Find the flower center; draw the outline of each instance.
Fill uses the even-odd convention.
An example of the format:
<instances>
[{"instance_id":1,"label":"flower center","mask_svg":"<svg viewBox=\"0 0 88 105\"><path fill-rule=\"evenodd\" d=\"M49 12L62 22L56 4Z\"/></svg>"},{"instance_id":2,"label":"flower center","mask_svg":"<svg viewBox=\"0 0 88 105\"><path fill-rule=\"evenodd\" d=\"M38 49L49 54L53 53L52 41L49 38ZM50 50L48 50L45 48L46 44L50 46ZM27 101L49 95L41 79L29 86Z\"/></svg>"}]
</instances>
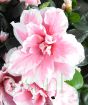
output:
<instances>
[{"instance_id":1,"label":"flower center","mask_svg":"<svg viewBox=\"0 0 88 105\"><path fill-rule=\"evenodd\" d=\"M50 56L51 54L51 50L52 46L47 44L44 42L42 42L39 46L39 47L44 55L47 54Z\"/></svg>"},{"instance_id":2,"label":"flower center","mask_svg":"<svg viewBox=\"0 0 88 105\"><path fill-rule=\"evenodd\" d=\"M50 56L52 53L52 45L56 42L56 38L54 36L46 35L45 38L44 42L42 42L39 46L39 47L44 55L46 54Z\"/></svg>"}]
</instances>

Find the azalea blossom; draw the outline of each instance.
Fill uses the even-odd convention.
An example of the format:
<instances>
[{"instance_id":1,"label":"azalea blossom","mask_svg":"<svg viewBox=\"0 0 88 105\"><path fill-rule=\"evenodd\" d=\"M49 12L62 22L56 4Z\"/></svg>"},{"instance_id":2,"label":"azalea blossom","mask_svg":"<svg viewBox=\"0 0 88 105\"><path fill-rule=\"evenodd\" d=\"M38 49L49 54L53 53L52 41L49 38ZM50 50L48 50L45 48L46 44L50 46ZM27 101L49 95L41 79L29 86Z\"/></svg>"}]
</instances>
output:
<instances>
[{"instance_id":1,"label":"azalea blossom","mask_svg":"<svg viewBox=\"0 0 88 105\"><path fill-rule=\"evenodd\" d=\"M66 29L67 31L68 26L68 22L67 18L64 13L63 10L54 8L55 7L49 7L51 8L46 8L40 11L36 9L24 10L20 19L20 22L18 23L12 23L14 29L14 33L17 39L18 39L22 46L22 48L17 50L13 52L9 59L8 68L8 72L13 75L15 76L20 75L24 75L29 72L29 75L31 71L33 75L30 75L34 77L35 75L40 81L44 81L47 78L51 78L54 73L56 74L60 73L64 75L65 77L72 78L74 74L75 70L75 66L81 62L84 58L84 50L82 45L76 40L75 36L71 35L72 34L67 34Z\"/></svg>"},{"instance_id":2,"label":"azalea blossom","mask_svg":"<svg viewBox=\"0 0 88 105\"><path fill-rule=\"evenodd\" d=\"M63 85L63 89L62 93L61 90L58 91L56 96L55 96L48 92L50 91L46 90L45 90L37 85L38 84L34 83L26 86L23 85L22 87L20 86L18 90L17 88L17 90L13 96L13 99L16 104L17 105L71 105L69 104L75 105L79 105L78 94L76 90L72 87L68 85L65 83ZM67 91L68 90L70 91Z\"/></svg>"},{"instance_id":3,"label":"azalea blossom","mask_svg":"<svg viewBox=\"0 0 88 105\"><path fill-rule=\"evenodd\" d=\"M3 68L0 72L0 105L4 105L2 104L7 105L15 105L15 104L12 97L12 92L14 88L15 84L15 82L13 78L5 71L3 70L5 70L4 66Z\"/></svg>"},{"instance_id":4,"label":"azalea blossom","mask_svg":"<svg viewBox=\"0 0 88 105\"><path fill-rule=\"evenodd\" d=\"M41 2L40 0L19 0L22 1L26 1L24 2L28 5L33 5L37 6L42 3Z\"/></svg>"},{"instance_id":5,"label":"azalea blossom","mask_svg":"<svg viewBox=\"0 0 88 105\"><path fill-rule=\"evenodd\" d=\"M48 105L46 104L51 105L52 105L52 102L51 102L47 93L44 89L40 88L36 83L31 84L30 86L26 86L29 88L25 88L24 86L19 88L13 96L13 99L16 104L17 105Z\"/></svg>"}]
</instances>

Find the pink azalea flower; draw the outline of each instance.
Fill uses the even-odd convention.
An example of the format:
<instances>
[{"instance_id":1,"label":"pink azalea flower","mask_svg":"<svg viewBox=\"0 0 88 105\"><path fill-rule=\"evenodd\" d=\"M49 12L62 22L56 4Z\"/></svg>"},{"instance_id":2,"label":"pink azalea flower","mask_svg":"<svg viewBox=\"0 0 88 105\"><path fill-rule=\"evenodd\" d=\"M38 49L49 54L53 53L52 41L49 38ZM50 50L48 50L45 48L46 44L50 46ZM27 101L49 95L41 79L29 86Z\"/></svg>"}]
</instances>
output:
<instances>
[{"instance_id":1,"label":"pink azalea flower","mask_svg":"<svg viewBox=\"0 0 88 105\"><path fill-rule=\"evenodd\" d=\"M64 13L63 10L54 8L55 7L50 7L52 8L46 8L40 11L35 9L28 10L24 10L23 12L19 23L12 23L14 29L14 33L17 39L21 42L23 48L16 51L10 56L8 68L8 72L12 74L13 75L23 75L31 71L32 69L33 75L37 75L37 78L39 78L39 80L44 81L47 77L51 78L54 73L58 74L58 72L62 73L64 76L69 77L73 76L75 66L81 62L84 58L84 50L82 45L76 40L75 36L66 33L67 28L68 26L68 22L67 18Z\"/></svg>"},{"instance_id":2,"label":"pink azalea flower","mask_svg":"<svg viewBox=\"0 0 88 105\"><path fill-rule=\"evenodd\" d=\"M4 105L2 104L7 105L15 105L15 103L14 103L12 95L15 87L15 81L17 83L19 80L18 76L17 78L12 78L14 77L10 75L6 72L6 68L4 66L0 72L0 105Z\"/></svg>"},{"instance_id":3,"label":"pink azalea flower","mask_svg":"<svg viewBox=\"0 0 88 105\"><path fill-rule=\"evenodd\" d=\"M63 85L63 91L62 93L60 89L59 88L57 93L56 96L53 95L48 92L50 91L47 91L40 87L35 83L33 83L33 84L25 86L22 87L22 86L17 90L13 97L14 103L15 101L16 105L68 105L72 104L73 105L77 105L79 104L78 95L77 91L72 87L68 85L65 83ZM70 91L67 91L68 90Z\"/></svg>"},{"instance_id":4,"label":"pink azalea flower","mask_svg":"<svg viewBox=\"0 0 88 105\"><path fill-rule=\"evenodd\" d=\"M52 105L52 104L45 90L41 88L36 84L34 84L36 83L32 84L29 86L28 87L30 88L25 88L24 86L19 88L19 90L16 90L18 91L14 94L13 99L16 104L17 105L48 105L46 104L51 105Z\"/></svg>"},{"instance_id":5,"label":"pink azalea flower","mask_svg":"<svg viewBox=\"0 0 88 105\"><path fill-rule=\"evenodd\" d=\"M28 5L33 5L37 6L42 3L41 2L40 0L19 0L22 1L26 1L24 2Z\"/></svg>"}]
</instances>

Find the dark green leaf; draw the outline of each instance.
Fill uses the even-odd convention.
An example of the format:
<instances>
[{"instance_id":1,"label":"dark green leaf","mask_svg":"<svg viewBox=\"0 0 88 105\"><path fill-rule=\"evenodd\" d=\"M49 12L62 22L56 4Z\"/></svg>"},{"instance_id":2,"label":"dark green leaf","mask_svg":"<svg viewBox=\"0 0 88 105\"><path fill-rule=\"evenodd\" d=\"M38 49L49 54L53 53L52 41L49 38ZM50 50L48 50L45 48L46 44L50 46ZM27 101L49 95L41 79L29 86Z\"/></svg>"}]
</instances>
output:
<instances>
[{"instance_id":1,"label":"dark green leaf","mask_svg":"<svg viewBox=\"0 0 88 105\"><path fill-rule=\"evenodd\" d=\"M80 91L79 89L79 95L80 101L79 99L80 104L78 105L88 105L88 85L85 84L81 89Z\"/></svg>"},{"instance_id":2,"label":"dark green leaf","mask_svg":"<svg viewBox=\"0 0 88 105\"><path fill-rule=\"evenodd\" d=\"M83 14L81 18L79 23L75 24L74 22L73 26L74 25L76 29L84 31L87 31L88 33L88 13L84 14Z\"/></svg>"},{"instance_id":3,"label":"dark green leaf","mask_svg":"<svg viewBox=\"0 0 88 105\"><path fill-rule=\"evenodd\" d=\"M82 43L88 36L88 31L84 31L76 29L71 29L73 30L69 30L68 33L75 35L76 39L80 42Z\"/></svg>"},{"instance_id":4,"label":"dark green leaf","mask_svg":"<svg viewBox=\"0 0 88 105\"><path fill-rule=\"evenodd\" d=\"M77 6L77 0L72 0L72 6L73 8Z\"/></svg>"},{"instance_id":5,"label":"dark green leaf","mask_svg":"<svg viewBox=\"0 0 88 105\"><path fill-rule=\"evenodd\" d=\"M71 24L75 24L80 22L80 15L77 13L73 12L71 13L70 13L69 17L68 17Z\"/></svg>"},{"instance_id":6,"label":"dark green leaf","mask_svg":"<svg viewBox=\"0 0 88 105\"><path fill-rule=\"evenodd\" d=\"M88 48L88 35L87 38L82 42L84 43L82 43L84 47Z\"/></svg>"},{"instance_id":7,"label":"dark green leaf","mask_svg":"<svg viewBox=\"0 0 88 105\"><path fill-rule=\"evenodd\" d=\"M84 66L88 64L88 48L85 48L85 60L80 64L78 65L80 66Z\"/></svg>"},{"instance_id":8,"label":"dark green leaf","mask_svg":"<svg viewBox=\"0 0 88 105\"><path fill-rule=\"evenodd\" d=\"M52 7L52 6L55 7L55 4L53 0L48 0L48 2L50 2L49 6Z\"/></svg>"},{"instance_id":9,"label":"dark green leaf","mask_svg":"<svg viewBox=\"0 0 88 105\"><path fill-rule=\"evenodd\" d=\"M38 7L41 9L42 9L49 6L50 4L50 2L46 2L42 4Z\"/></svg>"}]
</instances>

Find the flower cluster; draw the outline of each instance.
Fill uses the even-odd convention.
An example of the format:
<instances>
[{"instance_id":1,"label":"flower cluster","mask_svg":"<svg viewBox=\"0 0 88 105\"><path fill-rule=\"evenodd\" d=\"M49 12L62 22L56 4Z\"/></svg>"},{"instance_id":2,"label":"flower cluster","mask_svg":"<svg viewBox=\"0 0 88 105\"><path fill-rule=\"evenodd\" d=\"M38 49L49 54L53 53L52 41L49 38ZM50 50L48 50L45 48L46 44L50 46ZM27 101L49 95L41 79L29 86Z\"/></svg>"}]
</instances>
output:
<instances>
[{"instance_id":1,"label":"flower cluster","mask_svg":"<svg viewBox=\"0 0 88 105\"><path fill-rule=\"evenodd\" d=\"M13 49L12 48L4 58L5 62L4 66L0 72L0 104L3 105L3 103L6 105L59 105L77 105L79 104L78 95L77 91L72 87L63 81L62 86L60 86L60 75L64 76L65 81L67 79L72 79L75 72L75 69L78 64L84 59L84 49L82 45L77 41L74 35L70 34L67 33L68 24L68 20L63 10L58 8L52 7L48 7L40 10L36 9L24 10L20 18L20 22L17 23L13 22L11 24L13 27L14 34L17 39L20 43L22 45L17 48ZM26 0L26 3L36 5L40 4L40 0Z\"/></svg>"}]
</instances>

